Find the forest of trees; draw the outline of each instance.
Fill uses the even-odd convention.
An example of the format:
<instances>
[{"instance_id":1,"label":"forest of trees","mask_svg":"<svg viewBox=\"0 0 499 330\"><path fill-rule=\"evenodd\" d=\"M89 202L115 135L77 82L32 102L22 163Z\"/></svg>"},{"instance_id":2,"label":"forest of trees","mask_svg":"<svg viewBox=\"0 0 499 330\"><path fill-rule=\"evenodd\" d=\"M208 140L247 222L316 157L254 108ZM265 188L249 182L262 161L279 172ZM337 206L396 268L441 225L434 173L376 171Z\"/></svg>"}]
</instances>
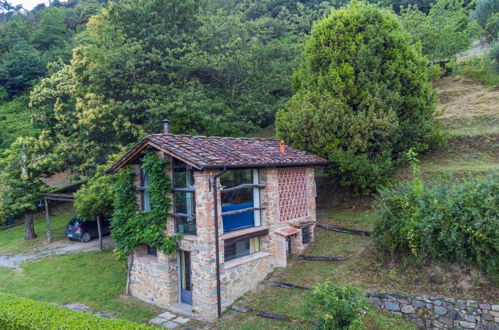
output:
<instances>
[{"instance_id":1,"label":"forest of trees","mask_svg":"<svg viewBox=\"0 0 499 330\"><path fill-rule=\"evenodd\" d=\"M332 10L347 5L350 0L124 0L108 2L104 0L86 0L52 1L50 6L39 5L29 11L0 0L0 152L5 154L0 162L4 176L20 177L20 173L3 170L12 167L9 161L16 152L22 160L23 150L30 150L33 167L37 175L48 176L56 171L69 170L88 177L93 175L97 167L147 134L160 131L161 119L170 118L172 133L244 136L274 125L276 113L283 109L300 87L293 83L293 75L302 61L302 50L315 22L327 16ZM435 61L450 61L470 46L471 42L485 32L492 43L497 37L498 18L489 9L495 0L393 0L372 0L376 5L393 12L394 22L399 20L408 46L418 50L428 60L427 68ZM40 167L35 163L49 159L52 165Z\"/></svg>"}]
</instances>

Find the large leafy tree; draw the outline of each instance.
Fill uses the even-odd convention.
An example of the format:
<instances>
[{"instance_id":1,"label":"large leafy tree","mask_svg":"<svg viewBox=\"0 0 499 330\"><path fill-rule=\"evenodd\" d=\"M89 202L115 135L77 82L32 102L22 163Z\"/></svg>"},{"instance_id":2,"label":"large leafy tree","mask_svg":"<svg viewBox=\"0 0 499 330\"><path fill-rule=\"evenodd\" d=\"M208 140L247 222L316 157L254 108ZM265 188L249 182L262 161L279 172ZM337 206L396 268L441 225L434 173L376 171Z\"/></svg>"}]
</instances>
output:
<instances>
[{"instance_id":1,"label":"large leafy tree","mask_svg":"<svg viewBox=\"0 0 499 330\"><path fill-rule=\"evenodd\" d=\"M120 147L134 142L147 133L160 131L162 118L170 118L172 133L217 135L242 135L273 123L275 112L282 107L292 94L290 83L292 72L298 62L301 41L312 18L311 11L299 4L292 13L284 6L274 8L276 15L250 15L251 8L260 4L251 2L246 9L243 4L228 6L226 10L218 10L211 6L203 7L196 1L137 0L110 4L108 8L90 20L85 31L79 35L80 46L74 49L70 65L54 65L50 77L43 79L31 92L31 105L38 110L36 123L59 142L57 148L68 162L68 166L81 171L91 171Z\"/></svg>"},{"instance_id":2,"label":"large leafy tree","mask_svg":"<svg viewBox=\"0 0 499 330\"><path fill-rule=\"evenodd\" d=\"M58 161L53 156L49 156L50 144L44 140L27 137L21 137L16 140L0 159L0 204L0 217L10 217L24 215L25 227L25 239L29 240L37 237L34 229L33 214L40 199L39 194L46 190L46 185L41 181L42 177L50 173L57 167Z\"/></svg>"},{"instance_id":3,"label":"large leafy tree","mask_svg":"<svg viewBox=\"0 0 499 330\"><path fill-rule=\"evenodd\" d=\"M369 190L387 181L395 165L402 160L406 151L412 147L424 149L434 128L435 96L428 78L427 61L418 49L410 45L408 36L403 30L396 16L388 11L354 1L348 7L333 11L330 16L314 25L310 39L306 42L302 62L294 77L294 85L296 92L284 109L278 112L276 124L278 137L295 146L314 152L331 160L333 172L339 175L343 184L354 185L357 189Z\"/></svg>"}]
</instances>

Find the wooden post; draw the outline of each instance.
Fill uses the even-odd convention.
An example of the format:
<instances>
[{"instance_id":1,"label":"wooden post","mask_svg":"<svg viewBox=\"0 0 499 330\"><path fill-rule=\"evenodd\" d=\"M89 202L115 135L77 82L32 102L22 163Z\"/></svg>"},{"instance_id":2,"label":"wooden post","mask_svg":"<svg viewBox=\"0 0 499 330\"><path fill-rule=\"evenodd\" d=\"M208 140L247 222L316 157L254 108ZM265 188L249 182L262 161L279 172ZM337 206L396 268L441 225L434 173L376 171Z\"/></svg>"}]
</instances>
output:
<instances>
[{"instance_id":1,"label":"wooden post","mask_svg":"<svg viewBox=\"0 0 499 330\"><path fill-rule=\"evenodd\" d=\"M45 217L47 228L47 238L49 243L52 243L51 227L50 223L49 210L48 201L45 197L44 199L45 209Z\"/></svg>"},{"instance_id":2,"label":"wooden post","mask_svg":"<svg viewBox=\"0 0 499 330\"><path fill-rule=\"evenodd\" d=\"M99 244L99 249L102 250L103 250L103 245L102 236L101 225L100 216L98 216L96 217L97 223L98 232Z\"/></svg>"}]
</instances>

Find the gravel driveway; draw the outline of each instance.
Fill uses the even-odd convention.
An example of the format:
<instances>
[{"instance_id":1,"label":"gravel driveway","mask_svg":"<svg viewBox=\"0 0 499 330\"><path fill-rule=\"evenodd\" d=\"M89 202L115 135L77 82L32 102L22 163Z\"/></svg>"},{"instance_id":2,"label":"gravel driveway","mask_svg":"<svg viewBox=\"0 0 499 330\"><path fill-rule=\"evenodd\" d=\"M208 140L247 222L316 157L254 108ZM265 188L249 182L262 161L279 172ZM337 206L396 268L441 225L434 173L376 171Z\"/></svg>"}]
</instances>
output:
<instances>
[{"instance_id":1,"label":"gravel driveway","mask_svg":"<svg viewBox=\"0 0 499 330\"><path fill-rule=\"evenodd\" d=\"M45 246L33 249L31 252L22 254L12 254L0 255L0 267L13 268L17 270L21 270L20 265L26 261L40 259L48 256L57 255L63 255L94 251L99 250L99 242L97 237L90 242L84 243L77 241L71 241L67 240L55 242ZM103 236L103 245L105 249L114 247L114 243L110 236Z\"/></svg>"}]
</instances>

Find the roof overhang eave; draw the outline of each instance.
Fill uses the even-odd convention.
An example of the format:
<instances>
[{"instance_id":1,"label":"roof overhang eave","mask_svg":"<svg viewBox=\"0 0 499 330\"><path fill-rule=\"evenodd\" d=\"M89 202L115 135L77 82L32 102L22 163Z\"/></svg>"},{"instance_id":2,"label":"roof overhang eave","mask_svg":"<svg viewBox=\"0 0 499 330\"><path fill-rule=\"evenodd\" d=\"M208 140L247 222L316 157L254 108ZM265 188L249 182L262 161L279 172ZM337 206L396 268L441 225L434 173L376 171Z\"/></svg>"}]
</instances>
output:
<instances>
[{"instance_id":1,"label":"roof overhang eave","mask_svg":"<svg viewBox=\"0 0 499 330\"><path fill-rule=\"evenodd\" d=\"M332 163L327 161L328 162L304 162L282 163L270 163L256 164L252 164L248 163L248 164L225 165L206 165L200 168L200 170L210 169L223 168L254 168L277 167L291 167L314 166L326 166Z\"/></svg>"},{"instance_id":2,"label":"roof overhang eave","mask_svg":"<svg viewBox=\"0 0 499 330\"><path fill-rule=\"evenodd\" d=\"M119 171L123 166L127 165L129 161L133 159L148 146L152 147L182 161L195 168L201 171L202 166L194 163L174 153L167 149L163 148L150 140L149 137L145 137L133 147L119 160L108 169L105 173L113 174Z\"/></svg>"}]
</instances>

